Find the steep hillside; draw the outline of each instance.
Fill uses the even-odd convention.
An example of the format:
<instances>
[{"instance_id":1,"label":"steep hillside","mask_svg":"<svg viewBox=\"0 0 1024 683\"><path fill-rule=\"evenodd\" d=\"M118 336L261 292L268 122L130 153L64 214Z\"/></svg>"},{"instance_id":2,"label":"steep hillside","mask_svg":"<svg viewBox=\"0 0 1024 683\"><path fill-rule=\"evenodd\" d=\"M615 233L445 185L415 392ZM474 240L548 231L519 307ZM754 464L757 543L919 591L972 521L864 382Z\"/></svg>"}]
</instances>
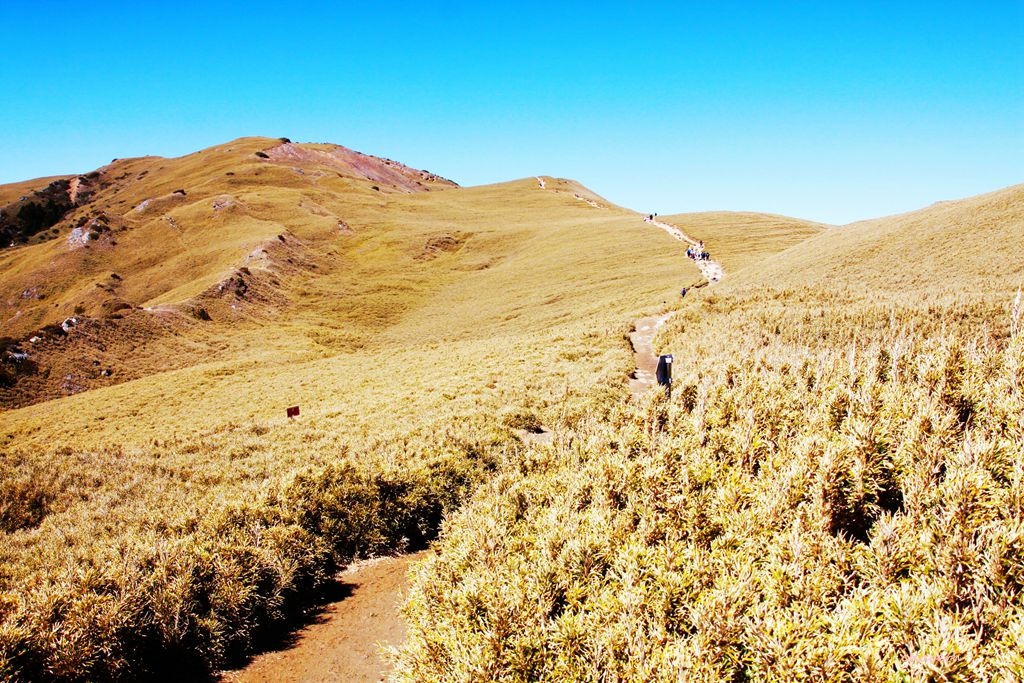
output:
<instances>
[{"instance_id":1,"label":"steep hillside","mask_svg":"<svg viewBox=\"0 0 1024 683\"><path fill-rule=\"evenodd\" d=\"M8 201L0 201L0 248L13 248L21 244L45 241L59 233L58 223L76 207L86 203L98 186L99 173L94 172L86 176L66 178L53 178L44 186L38 186L42 179L6 186L0 189L0 197L9 197Z\"/></svg>"},{"instance_id":2,"label":"steep hillside","mask_svg":"<svg viewBox=\"0 0 1024 683\"><path fill-rule=\"evenodd\" d=\"M246 138L173 160L154 157L120 160L89 175L55 182L71 207L52 229L54 236L40 244L0 252L0 312L3 322L4 349L26 357L27 362L6 364L0 404L13 407L112 384L205 360L221 343L219 336L236 337L237 326L281 314L296 298L294 284L301 275L334 268L355 229L347 222L372 214L387 202L385 195L449 188L455 185L429 173L332 145L301 145L264 138Z\"/></svg>"}]
</instances>

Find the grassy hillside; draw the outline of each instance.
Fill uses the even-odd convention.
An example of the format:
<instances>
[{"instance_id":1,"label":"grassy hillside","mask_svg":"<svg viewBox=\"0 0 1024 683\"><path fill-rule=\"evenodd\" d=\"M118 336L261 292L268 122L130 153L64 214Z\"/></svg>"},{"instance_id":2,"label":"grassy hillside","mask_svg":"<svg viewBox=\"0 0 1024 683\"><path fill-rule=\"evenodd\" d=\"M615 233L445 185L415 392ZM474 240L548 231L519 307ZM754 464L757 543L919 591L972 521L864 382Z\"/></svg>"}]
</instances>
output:
<instances>
[{"instance_id":1,"label":"grassy hillside","mask_svg":"<svg viewBox=\"0 0 1024 683\"><path fill-rule=\"evenodd\" d=\"M44 242L0 252L7 352L29 354L0 396L8 408L0 418L0 678L39 680L194 677L238 658L294 620L315 588L351 557L422 545L448 520L436 555L420 568L407 607L413 637L399 657L398 680L675 680L687 670L696 680L1014 678L1022 669L1021 465L1022 303L1013 304L1021 273L1022 187L839 229L757 214L692 214L667 219L704 242L729 273L723 282L677 297L697 273L672 237L570 180L545 177L465 189L425 172L335 146L247 138L178 159L124 159L100 170L93 194ZM674 310L656 345L677 357L675 392L631 402L625 386L633 363L625 333L640 315ZM557 432L550 447L525 438L542 424ZM77 317L66 333L39 327ZM283 409L297 403L303 413L291 421Z\"/></svg>"},{"instance_id":2,"label":"grassy hillside","mask_svg":"<svg viewBox=\"0 0 1024 683\"><path fill-rule=\"evenodd\" d=\"M553 446L527 451L519 468L495 477L446 525L436 555L418 569L406 608L413 635L398 656L397 681L418 680L1020 680L1024 673L1024 395L1024 303L1019 292L1024 276L1024 187L822 232L685 299L656 342L676 357L673 397L652 394L642 406L620 405L606 418L563 424ZM711 232L703 236L715 256L730 254Z\"/></svg>"},{"instance_id":3,"label":"grassy hillside","mask_svg":"<svg viewBox=\"0 0 1024 683\"><path fill-rule=\"evenodd\" d=\"M20 342L38 336L34 347L21 346L40 369L22 374L16 386L0 391L0 401L9 406L19 406L205 361L237 335L238 326L250 326L286 310L299 294L292 285L303 276L336 269L342 251L361 244L348 223L378 213L390 194L453 187L451 183L424 172L334 146L301 146L266 138L246 138L177 159L150 157L117 161L96 172L98 189L88 203L76 208L54 229L60 234L42 244L0 252L0 316L4 316L4 336ZM50 326L73 316L84 324L79 334L65 335Z\"/></svg>"},{"instance_id":4,"label":"grassy hillside","mask_svg":"<svg viewBox=\"0 0 1024 683\"><path fill-rule=\"evenodd\" d=\"M600 414L625 397L625 381L633 367L626 336L633 318L666 308L689 268L672 238L572 181L550 178L463 189L433 175L336 147L251 138L176 159L124 159L100 170L99 190L59 225L59 235L43 243L0 252L10 367L16 352L29 357L0 395L11 409L0 414L0 501L0 675L32 680L196 674L243 654L269 630L294 617L314 587L350 557L420 544L436 532L442 516L496 469L518 466L524 435L542 425ZM38 327L76 317L67 331ZM302 415L289 421L283 409L298 404ZM83 217L97 235L81 241Z\"/></svg>"},{"instance_id":5,"label":"grassy hillside","mask_svg":"<svg viewBox=\"0 0 1024 683\"><path fill-rule=\"evenodd\" d=\"M782 216L744 212L732 212L720 211L670 215L659 218L678 227L693 239L705 241L708 252L730 273L735 273L752 264L759 264L764 258L801 242L826 230L827 226L820 224Z\"/></svg>"}]
</instances>

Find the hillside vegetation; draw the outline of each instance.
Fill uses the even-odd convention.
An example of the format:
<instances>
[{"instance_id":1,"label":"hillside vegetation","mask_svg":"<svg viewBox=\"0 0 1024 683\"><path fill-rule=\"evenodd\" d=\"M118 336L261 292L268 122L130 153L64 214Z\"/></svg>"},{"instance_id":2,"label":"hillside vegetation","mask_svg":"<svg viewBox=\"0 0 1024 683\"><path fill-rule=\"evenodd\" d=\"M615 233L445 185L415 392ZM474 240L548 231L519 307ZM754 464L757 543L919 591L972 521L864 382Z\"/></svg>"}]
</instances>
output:
<instances>
[{"instance_id":1,"label":"hillside vegetation","mask_svg":"<svg viewBox=\"0 0 1024 683\"><path fill-rule=\"evenodd\" d=\"M670 399L654 393L641 405L619 404L607 418L563 423L553 446L527 451L517 467L492 478L445 526L435 556L419 567L405 610L413 631L397 659L396 680L616 680L1017 681L1024 677L1024 305L1020 289L1024 271L1024 185L998 192L880 220L824 231L686 298L657 341L662 351L675 353L676 384ZM730 243L674 216L728 263Z\"/></svg>"},{"instance_id":2,"label":"hillside vegetation","mask_svg":"<svg viewBox=\"0 0 1024 683\"><path fill-rule=\"evenodd\" d=\"M343 239L356 229L345 221L378 214L389 196L454 187L430 173L335 146L294 144L265 138L246 138L176 159L150 157L123 160L67 182L75 183L73 207L53 229L53 238L37 245L0 251L0 311L7 346L17 341L34 362L28 369L7 367L19 380L0 390L0 403L16 407L206 361L238 337L239 327L254 330L302 295L295 285L324 271L339 272L344 251L362 243L364 238ZM71 318L83 327L75 336L53 326ZM88 200L82 198L84 186L89 186Z\"/></svg>"},{"instance_id":3,"label":"hillside vegetation","mask_svg":"<svg viewBox=\"0 0 1024 683\"><path fill-rule=\"evenodd\" d=\"M419 546L436 533L442 517L494 472L520 461L525 436L544 425L601 414L622 399L632 365L626 335L635 317L665 309L680 280L693 277L668 236L570 180L536 179L461 189L431 174L329 145L303 145L253 137L177 159L123 159L98 172L105 185L60 223L54 238L0 253L12 382L1 396L11 409L0 414L0 589L0 675L26 681L196 675L235 660L294 618L332 571L353 557ZM77 229L82 217L110 226L83 242ZM302 415L289 421L283 409L297 403ZM66 331L54 326L74 316Z\"/></svg>"},{"instance_id":4,"label":"hillside vegetation","mask_svg":"<svg viewBox=\"0 0 1024 683\"><path fill-rule=\"evenodd\" d=\"M177 159L125 159L94 172L87 197L30 242L0 251L0 360L0 680L182 679L205 676L281 636L336 570L355 557L424 546L444 530L431 558L418 568L406 609L412 635L397 659L396 680L1017 680L1024 674L1022 401L1024 301L1016 297L1024 268L1024 186L840 229L755 213L671 216L727 267L725 280L677 297L697 272L670 236L572 181L546 177L465 189L429 173L333 145L246 138ZM674 310L656 344L677 357L673 396L628 397L631 320ZM529 438L544 426L556 434L550 446Z\"/></svg>"}]
</instances>

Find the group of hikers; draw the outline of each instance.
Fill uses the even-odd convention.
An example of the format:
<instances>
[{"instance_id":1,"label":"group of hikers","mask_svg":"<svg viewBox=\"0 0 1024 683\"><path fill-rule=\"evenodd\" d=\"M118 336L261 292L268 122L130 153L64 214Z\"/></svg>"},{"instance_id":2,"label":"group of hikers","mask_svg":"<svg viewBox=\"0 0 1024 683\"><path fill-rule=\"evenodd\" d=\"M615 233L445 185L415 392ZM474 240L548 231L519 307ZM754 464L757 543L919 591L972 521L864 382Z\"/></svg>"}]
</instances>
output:
<instances>
[{"instance_id":1,"label":"group of hikers","mask_svg":"<svg viewBox=\"0 0 1024 683\"><path fill-rule=\"evenodd\" d=\"M686 252L687 257L696 262L708 262L711 258L704 246L704 242L701 240L695 243L691 243ZM657 213L643 215L643 221L654 223L665 228L666 224L657 223ZM705 273L706 266L699 266L710 282L716 282L720 276L713 273L709 274ZM677 228L672 231L678 239L689 241L689 238L682 234ZM689 288L682 288L681 295L685 297Z\"/></svg>"},{"instance_id":2,"label":"group of hikers","mask_svg":"<svg viewBox=\"0 0 1024 683\"><path fill-rule=\"evenodd\" d=\"M697 244L693 244L686 250L686 256L695 261L706 261L710 260L710 254L705 250L703 241L699 241Z\"/></svg>"}]
</instances>

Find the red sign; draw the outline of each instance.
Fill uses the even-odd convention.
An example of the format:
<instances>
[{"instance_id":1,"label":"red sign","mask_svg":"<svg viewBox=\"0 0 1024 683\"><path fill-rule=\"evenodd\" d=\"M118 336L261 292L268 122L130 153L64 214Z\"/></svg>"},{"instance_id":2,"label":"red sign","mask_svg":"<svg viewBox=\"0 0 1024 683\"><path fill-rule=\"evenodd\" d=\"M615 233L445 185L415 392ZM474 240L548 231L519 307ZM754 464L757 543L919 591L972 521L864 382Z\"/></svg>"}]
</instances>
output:
<instances>
[{"instance_id":1,"label":"red sign","mask_svg":"<svg viewBox=\"0 0 1024 683\"><path fill-rule=\"evenodd\" d=\"M286 408L287 417L292 418L299 416L300 412L299 406L294 406Z\"/></svg>"}]
</instances>

